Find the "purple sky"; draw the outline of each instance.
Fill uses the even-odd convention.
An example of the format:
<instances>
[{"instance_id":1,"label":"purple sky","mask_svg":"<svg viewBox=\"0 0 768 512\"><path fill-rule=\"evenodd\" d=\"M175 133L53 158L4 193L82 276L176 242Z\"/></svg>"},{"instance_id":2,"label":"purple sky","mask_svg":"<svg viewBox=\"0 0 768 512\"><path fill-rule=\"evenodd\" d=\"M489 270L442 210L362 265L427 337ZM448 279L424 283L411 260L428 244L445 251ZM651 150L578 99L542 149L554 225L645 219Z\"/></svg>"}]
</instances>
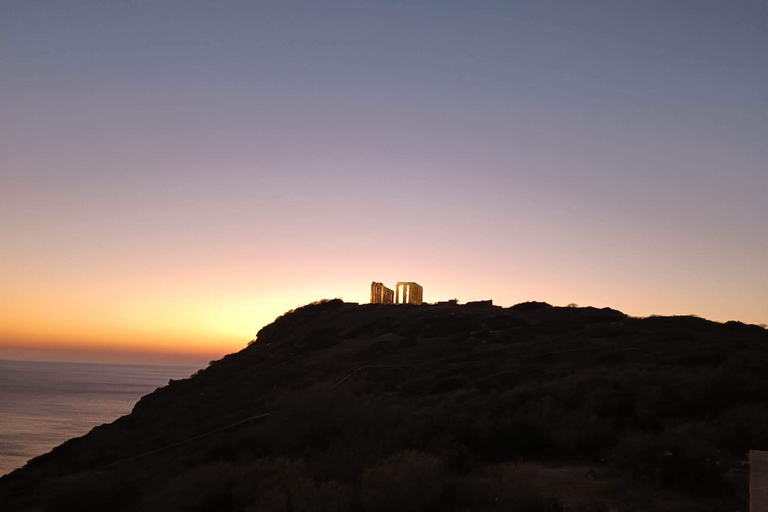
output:
<instances>
[{"instance_id":1,"label":"purple sky","mask_svg":"<svg viewBox=\"0 0 768 512\"><path fill-rule=\"evenodd\" d=\"M370 281L416 280L425 286L425 300L493 298L504 306L526 300L614 307L634 315L695 313L717 320L768 321L768 5L764 2L703 1L518 2L514 1L249 2L125 1L0 1L0 283L0 309L0 344L69 347L83 338L88 346L147 350L148 339L180 351L191 337L214 353L235 349L284 309L327 296L365 302Z\"/></svg>"}]
</instances>

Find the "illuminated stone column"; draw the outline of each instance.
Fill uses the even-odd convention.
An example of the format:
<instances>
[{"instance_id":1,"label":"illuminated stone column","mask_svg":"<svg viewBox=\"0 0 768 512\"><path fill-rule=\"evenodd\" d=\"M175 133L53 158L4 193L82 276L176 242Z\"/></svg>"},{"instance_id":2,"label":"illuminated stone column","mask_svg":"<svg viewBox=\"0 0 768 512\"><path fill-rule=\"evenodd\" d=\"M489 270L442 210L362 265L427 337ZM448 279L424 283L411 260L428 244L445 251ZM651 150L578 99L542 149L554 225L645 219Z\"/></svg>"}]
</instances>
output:
<instances>
[{"instance_id":1,"label":"illuminated stone column","mask_svg":"<svg viewBox=\"0 0 768 512\"><path fill-rule=\"evenodd\" d=\"M371 304L389 304L393 302L393 296L394 292L390 289L386 287L383 283L376 282L372 282L371 287Z\"/></svg>"}]
</instances>

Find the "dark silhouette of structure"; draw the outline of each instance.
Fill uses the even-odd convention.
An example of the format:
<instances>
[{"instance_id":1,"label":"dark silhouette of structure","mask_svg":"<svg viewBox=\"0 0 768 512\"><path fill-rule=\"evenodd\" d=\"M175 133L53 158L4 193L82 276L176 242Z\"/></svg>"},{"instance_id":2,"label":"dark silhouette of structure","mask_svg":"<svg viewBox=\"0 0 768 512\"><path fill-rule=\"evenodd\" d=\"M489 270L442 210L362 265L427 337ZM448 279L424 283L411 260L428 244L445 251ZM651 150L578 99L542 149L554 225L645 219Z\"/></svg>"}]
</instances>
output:
<instances>
[{"instance_id":1,"label":"dark silhouette of structure","mask_svg":"<svg viewBox=\"0 0 768 512\"><path fill-rule=\"evenodd\" d=\"M493 307L493 301L489 299L490 300L471 301L466 303L466 306L477 308L480 307Z\"/></svg>"},{"instance_id":2,"label":"dark silhouette of structure","mask_svg":"<svg viewBox=\"0 0 768 512\"><path fill-rule=\"evenodd\" d=\"M750 450L748 455L749 459L750 477L749 489L750 499L750 512L763 512L768 511L768 451Z\"/></svg>"}]
</instances>

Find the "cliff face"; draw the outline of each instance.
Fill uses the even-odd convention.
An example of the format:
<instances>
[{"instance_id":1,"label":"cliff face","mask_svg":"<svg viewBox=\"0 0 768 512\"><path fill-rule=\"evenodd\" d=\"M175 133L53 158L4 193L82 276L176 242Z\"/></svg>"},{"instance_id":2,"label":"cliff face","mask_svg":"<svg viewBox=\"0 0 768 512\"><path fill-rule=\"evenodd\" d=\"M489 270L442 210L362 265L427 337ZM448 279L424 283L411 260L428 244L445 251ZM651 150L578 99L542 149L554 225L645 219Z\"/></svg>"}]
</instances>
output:
<instances>
[{"instance_id":1,"label":"cliff face","mask_svg":"<svg viewBox=\"0 0 768 512\"><path fill-rule=\"evenodd\" d=\"M634 510L711 510L744 507L744 476L738 465L749 448L768 449L768 331L735 322L720 324L693 317L654 317L638 320L611 309L555 308L543 303L525 303L506 309L484 305L399 306L346 304L336 300L306 306L283 316L261 330L254 342L183 381L174 381L139 400L131 414L67 442L0 480L1 510L564 510Z\"/></svg>"}]
</instances>

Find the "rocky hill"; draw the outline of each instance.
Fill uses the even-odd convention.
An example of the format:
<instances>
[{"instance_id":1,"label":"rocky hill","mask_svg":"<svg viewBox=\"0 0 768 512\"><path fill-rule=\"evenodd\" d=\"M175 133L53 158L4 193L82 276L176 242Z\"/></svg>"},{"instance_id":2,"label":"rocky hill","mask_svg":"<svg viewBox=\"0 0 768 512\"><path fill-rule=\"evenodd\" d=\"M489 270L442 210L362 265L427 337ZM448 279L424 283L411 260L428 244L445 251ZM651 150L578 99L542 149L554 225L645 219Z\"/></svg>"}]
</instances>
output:
<instances>
[{"instance_id":1,"label":"rocky hill","mask_svg":"<svg viewBox=\"0 0 768 512\"><path fill-rule=\"evenodd\" d=\"M334 300L312 304L288 313L262 329L247 348L216 361L187 380L174 381L139 400L131 414L69 441L0 480L0 510L223 511L533 511L746 510L746 472L741 465L749 448L768 449L768 330L736 322L717 323L694 317L632 318L612 309L558 308L542 303L522 303L507 309L486 305L356 305Z\"/></svg>"}]
</instances>

